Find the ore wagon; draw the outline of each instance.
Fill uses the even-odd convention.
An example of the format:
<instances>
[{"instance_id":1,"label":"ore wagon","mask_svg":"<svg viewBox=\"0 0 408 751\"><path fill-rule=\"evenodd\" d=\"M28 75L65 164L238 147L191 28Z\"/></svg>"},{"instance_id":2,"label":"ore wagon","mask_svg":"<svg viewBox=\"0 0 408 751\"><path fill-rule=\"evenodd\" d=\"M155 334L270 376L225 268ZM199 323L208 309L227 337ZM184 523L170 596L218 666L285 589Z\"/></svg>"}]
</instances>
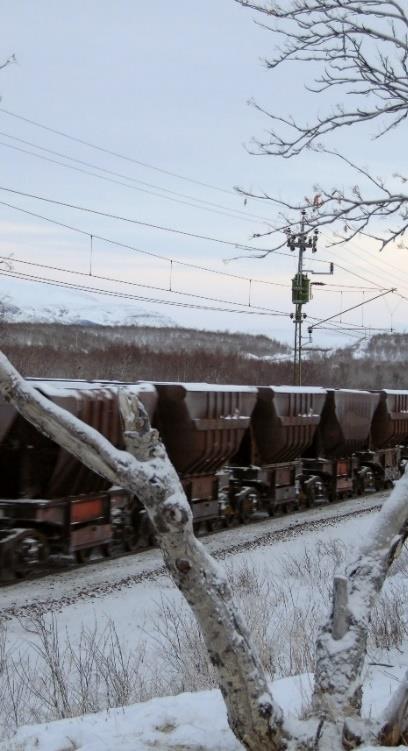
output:
<instances>
[{"instance_id":1,"label":"ore wagon","mask_svg":"<svg viewBox=\"0 0 408 751\"><path fill-rule=\"evenodd\" d=\"M12 569L16 575L22 575L29 564L45 559L49 552L74 553L79 560L86 558L94 547L98 546L104 554L109 554L115 525L127 512L131 515L134 501L121 490L110 489L110 483L92 471L33 427L3 399L0 403L0 514L2 525L0 532L0 570ZM61 381L33 381L32 383L41 394L97 430L119 448L123 447L122 429L118 403L118 385L89 382ZM158 395L151 384L135 384L131 388L141 399L152 417Z\"/></svg>"},{"instance_id":2,"label":"ore wagon","mask_svg":"<svg viewBox=\"0 0 408 751\"><path fill-rule=\"evenodd\" d=\"M402 462L406 462L408 458L408 390L393 390L385 389L379 392L379 403L373 418L371 437L372 448L375 462L382 470L384 485L391 485L400 475Z\"/></svg>"},{"instance_id":3,"label":"ore wagon","mask_svg":"<svg viewBox=\"0 0 408 751\"><path fill-rule=\"evenodd\" d=\"M305 471L318 473L323 480L329 500L350 496L354 491L375 490L375 480L368 461L364 464L364 456L370 445L370 433L373 416L379 400L378 394L362 391L343 389L329 389L312 450L313 458L309 458L305 463Z\"/></svg>"},{"instance_id":4,"label":"ore wagon","mask_svg":"<svg viewBox=\"0 0 408 751\"><path fill-rule=\"evenodd\" d=\"M185 383L155 383L158 394L157 425L166 447L168 454L180 477L187 496L191 504L196 527L202 520L209 525L223 515L225 503L225 495L220 493L220 486L225 486L225 479L219 473L237 451L240 445L245 432L249 428L251 417L257 399L257 391L255 387Z\"/></svg>"},{"instance_id":5,"label":"ore wagon","mask_svg":"<svg viewBox=\"0 0 408 751\"><path fill-rule=\"evenodd\" d=\"M258 396L250 427L246 434L239 450L233 459L233 474L236 484L248 489L247 495L252 503L267 510L271 515L278 506L289 506L299 500L299 493L302 470L300 459L312 444L326 399L326 390L322 388L279 386L258 387ZM312 483L308 477L307 494L312 493Z\"/></svg>"}]
</instances>

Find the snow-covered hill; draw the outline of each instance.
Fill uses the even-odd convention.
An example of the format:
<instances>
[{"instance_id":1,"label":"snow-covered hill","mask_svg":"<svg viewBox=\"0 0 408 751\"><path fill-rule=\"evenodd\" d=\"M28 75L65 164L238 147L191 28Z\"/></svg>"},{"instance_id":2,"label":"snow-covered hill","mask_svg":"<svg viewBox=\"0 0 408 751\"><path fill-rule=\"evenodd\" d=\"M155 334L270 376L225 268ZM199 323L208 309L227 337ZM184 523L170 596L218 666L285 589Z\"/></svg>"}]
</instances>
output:
<instances>
[{"instance_id":1,"label":"snow-covered hill","mask_svg":"<svg viewBox=\"0 0 408 751\"><path fill-rule=\"evenodd\" d=\"M92 294L34 282L18 280L8 277L2 277L0 281L0 298L6 319L11 322L72 323L82 324L119 325L144 325L161 327L175 325L172 320L152 310L146 310L135 303L108 296Z\"/></svg>"}]
</instances>

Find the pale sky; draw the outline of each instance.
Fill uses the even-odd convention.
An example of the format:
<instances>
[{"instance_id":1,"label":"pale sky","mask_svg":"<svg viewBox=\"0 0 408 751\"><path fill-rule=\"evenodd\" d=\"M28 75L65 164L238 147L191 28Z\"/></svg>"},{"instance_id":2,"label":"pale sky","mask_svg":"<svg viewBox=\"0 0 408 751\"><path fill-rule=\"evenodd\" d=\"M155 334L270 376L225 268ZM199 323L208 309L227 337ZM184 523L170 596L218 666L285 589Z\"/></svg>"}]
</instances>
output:
<instances>
[{"instance_id":1,"label":"pale sky","mask_svg":"<svg viewBox=\"0 0 408 751\"><path fill-rule=\"evenodd\" d=\"M52 0L15 0L1 5L1 57L15 53L18 62L0 72L1 108L154 167L154 169L92 149L0 112L1 186L142 221L235 242L248 243L253 232L262 232L267 225L262 217L276 222L276 212L270 204L249 199L246 205L233 191L234 185L295 200L312 194L315 182L352 183L337 165L310 154L294 162L249 155L244 147L253 136L262 137L268 126L267 119L246 104L251 97L283 114L321 112L324 103L317 97L305 97L303 71L292 66L278 76L266 71L260 60L273 52L274 36L253 23L253 14L229 0L184 0L145 2L138 0L71 0L65 3ZM92 215L0 191L0 200L92 233L173 259L272 282L282 286L252 285L251 304L291 313L289 282L294 272L294 259L274 254L266 258L223 262L243 253L233 247ZM146 297L225 308L248 303L249 283L172 264L172 289L193 293L195 298L151 289L169 285L171 263L94 239L92 254L92 273L149 286L131 288L117 282L104 282L105 288L123 290ZM351 286L397 288L408 295L406 252L393 248L380 256L367 240L327 249L328 235L320 237L318 253L310 268L327 271L328 263L317 263L318 258L335 261L335 276L313 277L336 287L319 287L306 311L311 316L325 318L377 294L378 290L352 290ZM17 260L88 273L90 260L90 238L0 205L1 254L14 253L14 270L28 274L101 287L101 281L21 263ZM291 341L293 325L288 318L180 308L154 303L150 307L182 324L207 328L256 331ZM353 132L340 140L347 153L384 175L399 170L404 132L372 145L366 133ZM392 295L342 317L342 322L404 330L407 303ZM316 330L313 344L348 343L347 337ZM39 158L27 151L79 168L81 172ZM63 155L87 162L92 166L70 162ZM205 301L198 296L220 299L223 303ZM59 152L60 156L39 150L36 146ZM28 282L20 281L22 298ZM186 176L187 181L159 170ZM3 295L8 284L0 279ZM257 244L268 248L268 240Z\"/></svg>"}]
</instances>

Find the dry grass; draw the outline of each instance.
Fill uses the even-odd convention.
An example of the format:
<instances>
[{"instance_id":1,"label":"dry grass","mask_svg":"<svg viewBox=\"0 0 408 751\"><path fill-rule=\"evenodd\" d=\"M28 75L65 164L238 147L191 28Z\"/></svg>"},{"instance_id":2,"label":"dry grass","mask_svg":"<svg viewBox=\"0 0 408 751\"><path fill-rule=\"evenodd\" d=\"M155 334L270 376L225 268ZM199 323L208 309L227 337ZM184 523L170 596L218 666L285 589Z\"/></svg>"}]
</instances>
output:
<instances>
[{"instance_id":1,"label":"dry grass","mask_svg":"<svg viewBox=\"0 0 408 751\"><path fill-rule=\"evenodd\" d=\"M157 603L154 630L133 645L123 644L112 620L103 627L83 628L75 642L66 632L60 633L55 618L35 617L22 622L26 637L26 648L15 651L9 645L6 626L0 626L0 727L3 737L10 734L18 725L73 716L146 700L151 697L210 688L215 685L215 675L208 658L200 630L191 612L175 589ZM320 543L312 548L305 548L301 555L286 554L275 571L260 568L248 560L226 567L235 599L246 620L252 641L270 678L274 679L313 671L315 637L330 602L332 574L344 562L346 547L337 541ZM408 590L404 575L408 568L407 552L395 564L373 612L370 628L370 660L381 651L400 649L408 637L408 619L405 606Z\"/></svg>"}]
</instances>

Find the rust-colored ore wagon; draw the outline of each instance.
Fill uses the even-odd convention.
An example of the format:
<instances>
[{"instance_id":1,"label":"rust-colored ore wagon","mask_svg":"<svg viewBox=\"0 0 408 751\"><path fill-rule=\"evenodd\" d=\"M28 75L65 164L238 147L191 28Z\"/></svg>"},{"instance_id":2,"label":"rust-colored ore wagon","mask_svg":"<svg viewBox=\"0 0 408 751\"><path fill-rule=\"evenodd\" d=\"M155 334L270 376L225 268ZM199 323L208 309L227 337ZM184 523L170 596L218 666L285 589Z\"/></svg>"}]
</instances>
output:
<instances>
[{"instance_id":1,"label":"rust-colored ore wagon","mask_svg":"<svg viewBox=\"0 0 408 751\"><path fill-rule=\"evenodd\" d=\"M272 514L277 506L286 506L298 502L302 470L300 459L312 444L314 437L326 399L326 389L314 387L267 386L258 388L258 396L250 427L246 434L239 450L233 459L233 476L236 484L243 486L239 498L244 507L241 514L248 513L250 504L257 505ZM313 494L313 479L308 477L306 483L301 486L308 497Z\"/></svg>"},{"instance_id":2,"label":"rust-colored ore wagon","mask_svg":"<svg viewBox=\"0 0 408 751\"><path fill-rule=\"evenodd\" d=\"M225 494L220 492L220 486L225 484L225 479L218 473L237 451L245 432L248 428L257 397L257 391L255 387L190 383L155 383L159 398L157 410L157 424L170 458L180 477L187 496L192 506L193 514L196 526L204 520L208 526L224 514Z\"/></svg>"},{"instance_id":3,"label":"rust-colored ore wagon","mask_svg":"<svg viewBox=\"0 0 408 751\"><path fill-rule=\"evenodd\" d=\"M352 495L354 491L375 490L374 477L368 462L364 463L365 452L369 449L372 419L379 400L378 394L362 391L343 389L328 389L326 401L311 453L314 458L306 460L304 465L306 474L313 472L320 475L324 484L328 498L332 500Z\"/></svg>"},{"instance_id":4,"label":"rust-colored ore wagon","mask_svg":"<svg viewBox=\"0 0 408 751\"><path fill-rule=\"evenodd\" d=\"M0 514L3 527L0 531L0 570L10 569L21 576L30 564L46 558L49 552L75 553L79 561L85 559L95 546L99 546L104 554L109 554L113 535L113 528L118 519L131 514L133 501L122 491L109 488L110 484L38 431L6 402L0 400ZM49 381L31 381L41 394L97 430L119 448L123 447L122 429L118 403L118 385L93 382ZM151 384L136 384L131 387L140 398L152 417L157 399L156 391Z\"/></svg>"},{"instance_id":5,"label":"rust-colored ore wagon","mask_svg":"<svg viewBox=\"0 0 408 751\"><path fill-rule=\"evenodd\" d=\"M408 390L379 390L379 403L373 418L371 435L373 454L373 461L380 470L380 479L382 471L384 485L390 485L400 476L401 460L406 461L408 457Z\"/></svg>"}]
</instances>

